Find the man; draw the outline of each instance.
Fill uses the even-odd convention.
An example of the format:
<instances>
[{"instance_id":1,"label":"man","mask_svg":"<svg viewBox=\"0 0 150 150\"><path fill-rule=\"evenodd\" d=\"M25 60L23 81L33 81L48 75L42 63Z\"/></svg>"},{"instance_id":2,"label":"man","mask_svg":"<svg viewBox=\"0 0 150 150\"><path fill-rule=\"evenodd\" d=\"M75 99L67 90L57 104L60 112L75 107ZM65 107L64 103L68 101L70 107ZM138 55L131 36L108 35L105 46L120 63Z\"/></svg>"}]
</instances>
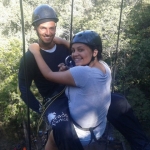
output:
<instances>
[{"instance_id":1,"label":"man","mask_svg":"<svg viewBox=\"0 0 150 150\"><path fill-rule=\"evenodd\" d=\"M45 79L39 70L33 55L28 50L25 55L25 60L26 64L25 66L22 58L21 60L18 77L19 81L19 86L21 93L21 97L27 105L27 94L29 99L29 107L38 113L40 113L40 102L38 101L30 90L31 84L33 80L43 98L43 104L47 104L52 97L56 97L57 99L61 99L57 106L53 103L51 107L53 110L55 112L55 108L60 109L65 105L67 105L67 100L63 91L64 86L51 82ZM54 71L58 71L58 64L62 63L69 54L69 50L64 46L55 44L53 40L56 30L56 24L58 20L57 16L54 10L48 5L43 4L39 6L34 10L32 18L32 24L37 34L39 40L39 44L41 48L41 53L48 66ZM123 134L130 144L133 150L150 150L150 146L149 142L147 138L143 132L139 123L135 116L134 116L132 108L124 97L115 93L113 93L110 107L108 113L107 117L109 122L118 130ZM66 124L62 122L60 126L59 130L54 130L57 136L60 132L67 137L70 141L71 137L75 137L72 141L72 145L74 145L74 149L82 149L81 146L76 138L76 133L75 135L74 129L68 136L65 129L73 127L69 124ZM60 141L56 143L63 142L59 144L67 142L63 137L56 137ZM65 149L69 149L69 146L65 145ZM55 118L55 113L50 116ZM26 76L25 73L25 68L26 70ZM61 50L61 55L59 54ZM48 112L46 110L45 114ZM53 121L54 125L56 123ZM61 128L63 126L63 131ZM58 147L61 148L63 147Z\"/></svg>"},{"instance_id":2,"label":"man","mask_svg":"<svg viewBox=\"0 0 150 150\"><path fill-rule=\"evenodd\" d=\"M72 123L68 122L68 106L67 99L65 95L64 90L65 86L60 85L49 81L45 79L39 69L33 56L30 51L27 51L25 55L25 61L23 61L23 58L21 59L18 78L19 82L19 88L21 93L21 97L23 100L30 108L38 113L42 113L42 117L52 126L55 133L55 135L59 135L60 132L64 132L63 133L61 138L62 143L66 142L69 140L74 148L79 150L82 149L81 145L74 130L70 134L66 130L72 127ZM56 13L51 6L44 4L39 6L34 10L32 18L32 25L33 25L38 37L39 43L41 49L40 51L42 56L47 64L53 71L59 71L58 65L63 62L64 62L66 57L70 54L68 49L64 46L55 44L53 40L56 30L56 24L58 20ZM37 88L43 99L42 108L44 105L44 110L40 110L41 105L39 101L38 101L30 90L30 87L33 80ZM60 127L57 129L56 123L59 122ZM54 119L50 122L49 121L50 119ZM63 137L65 133L65 138Z\"/></svg>"},{"instance_id":3,"label":"man","mask_svg":"<svg viewBox=\"0 0 150 150\"><path fill-rule=\"evenodd\" d=\"M55 12L50 6L46 5L40 5L34 10L32 18L32 25L33 25L39 39L39 44L41 48L41 53L44 59L47 63L48 65L52 67L53 71L58 71L58 65L62 62L64 62L65 58L69 55L69 51L65 46L61 45L55 45L53 39L55 35L56 29L56 23L59 21ZM39 109L40 105L39 101L38 101L30 90L30 88L32 81L34 81L40 93L44 99L45 100L49 97L51 97L54 93L58 93L62 90L63 90L64 86L60 86L60 85L49 81L45 79L39 70L36 63L34 58L30 51L27 51L26 55L25 53L26 63L26 70L27 84L26 86L25 77L25 72L23 59L21 59L21 61L19 71L19 86L21 93L21 97L27 105L27 98L26 96L28 91L30 101L29 103L29 107L33 110L39 113ZM61 51L61 56L60 54Z\"/></svg>"}]
</instances>

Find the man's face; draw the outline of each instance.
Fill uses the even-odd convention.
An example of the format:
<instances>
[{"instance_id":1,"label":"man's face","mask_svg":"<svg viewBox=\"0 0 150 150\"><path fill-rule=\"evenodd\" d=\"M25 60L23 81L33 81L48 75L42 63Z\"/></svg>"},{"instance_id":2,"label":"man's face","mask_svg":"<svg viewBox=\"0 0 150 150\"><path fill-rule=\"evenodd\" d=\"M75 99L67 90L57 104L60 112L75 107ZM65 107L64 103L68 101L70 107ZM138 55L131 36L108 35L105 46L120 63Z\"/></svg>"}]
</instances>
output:
<instances>
[{"instance_id":1,"label":"man's face","mask_svg":"<svg viewBox=\"0 0 150 150\"><path fill-rule=\"evenodd\" d=\"M41 24L36 28L37 34L39 38L39 43L40 41L41 46L51 45L52 42L55 35L56 29L56 23L52 21L48 21L50 22L46 22Z\"/></svg>"}]
</instances>

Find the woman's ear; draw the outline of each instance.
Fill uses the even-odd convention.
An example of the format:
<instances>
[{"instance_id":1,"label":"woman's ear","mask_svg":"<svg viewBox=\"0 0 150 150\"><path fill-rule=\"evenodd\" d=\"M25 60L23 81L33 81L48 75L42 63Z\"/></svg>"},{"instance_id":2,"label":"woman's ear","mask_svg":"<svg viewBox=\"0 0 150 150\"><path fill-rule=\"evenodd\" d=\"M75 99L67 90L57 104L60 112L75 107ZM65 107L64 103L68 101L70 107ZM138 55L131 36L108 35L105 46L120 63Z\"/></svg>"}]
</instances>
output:
<instances>
[{"instance_id":1,"label":"woman's ear","mask_svg":"<svg viewBox=\"0 0 150 150\"><path fill-rule=\"evenodd\" d=\"M93 52L93 57L96 57L98 54L98 50L96 48Z\"/></svg>"}]
</instances>

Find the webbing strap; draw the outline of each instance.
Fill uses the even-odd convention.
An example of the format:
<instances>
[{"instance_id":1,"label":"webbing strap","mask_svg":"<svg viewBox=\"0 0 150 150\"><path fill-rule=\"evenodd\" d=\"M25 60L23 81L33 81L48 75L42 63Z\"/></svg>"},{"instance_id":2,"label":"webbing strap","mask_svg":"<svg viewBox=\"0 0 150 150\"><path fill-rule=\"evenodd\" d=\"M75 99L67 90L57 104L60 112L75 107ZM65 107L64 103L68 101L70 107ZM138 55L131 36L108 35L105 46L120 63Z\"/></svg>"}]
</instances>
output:
<instances>
[{"instance_id":1,"label":"webbing strap","mask_svg":"<svg viewBox=\"0 0 150 150\"><path fill-rule=\"evenodd\" d=\"M98 140L96 138L93 130L98 127L101 123L94 127L87 128L83 128L73 120L71 116L70 117L74 125L78 128L85 131L90 131L91 135L91 139L89 145L92 141L93 139L96 143Z\"/></svg>"},{"instance_id":2,"label":"webbing strap","mask_svg":"<svg viewBox=\"0 0 150 150\"><path fill-rule=\"evenodd\" d=\"M93 129L94 130L93 128L89 128L89 130L91 134L91 140L89 144L92 142L92 138L95 142L99 141L96 139ZM97 126L96 125L96 127L97 127Z\"/></svg>"}]
</instances>

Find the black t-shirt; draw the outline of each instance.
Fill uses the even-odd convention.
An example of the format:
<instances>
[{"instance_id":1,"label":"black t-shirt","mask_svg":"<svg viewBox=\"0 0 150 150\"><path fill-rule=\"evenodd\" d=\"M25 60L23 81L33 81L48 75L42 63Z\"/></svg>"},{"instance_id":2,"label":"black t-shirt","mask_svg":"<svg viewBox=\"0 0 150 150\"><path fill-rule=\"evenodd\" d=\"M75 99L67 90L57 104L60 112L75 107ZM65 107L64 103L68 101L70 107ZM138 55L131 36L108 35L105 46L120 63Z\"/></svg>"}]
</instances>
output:
<instances>
[{"instance_id":1,"label":"black t-shirt","mask_svg":"<svg viewBox=\"0 0 150 150\"><path fill-rule=\"evenodd\" d=\"M25 89L26 85L26 77L28 86L27 87L29 91L32 96L32 99L35 98L29 89L31 89L30 88L32 81L34 81L39 91L39 93L43 96L41 97L46 97L49 95L50 95L56 91L59 86L59 84L46 80L42 74L41 73L38 67L34 57L32 53L28 50L25 55L25 60L26 64L25 66L23 58L21 59L19 71L18 77L19 81L19 87L21 92L21 96L24 101L26 102L26 93ZM55 51L51 53L41 50L41 54L43 58L52 71L59 71L58 64L63 63L65 63L65 59L70 53L68 49L63 45L57 45ZM26 75L25 74L24 69L26 65ZM61 87L64 88L64 86Z\"/></svg>"}]
</instances>

